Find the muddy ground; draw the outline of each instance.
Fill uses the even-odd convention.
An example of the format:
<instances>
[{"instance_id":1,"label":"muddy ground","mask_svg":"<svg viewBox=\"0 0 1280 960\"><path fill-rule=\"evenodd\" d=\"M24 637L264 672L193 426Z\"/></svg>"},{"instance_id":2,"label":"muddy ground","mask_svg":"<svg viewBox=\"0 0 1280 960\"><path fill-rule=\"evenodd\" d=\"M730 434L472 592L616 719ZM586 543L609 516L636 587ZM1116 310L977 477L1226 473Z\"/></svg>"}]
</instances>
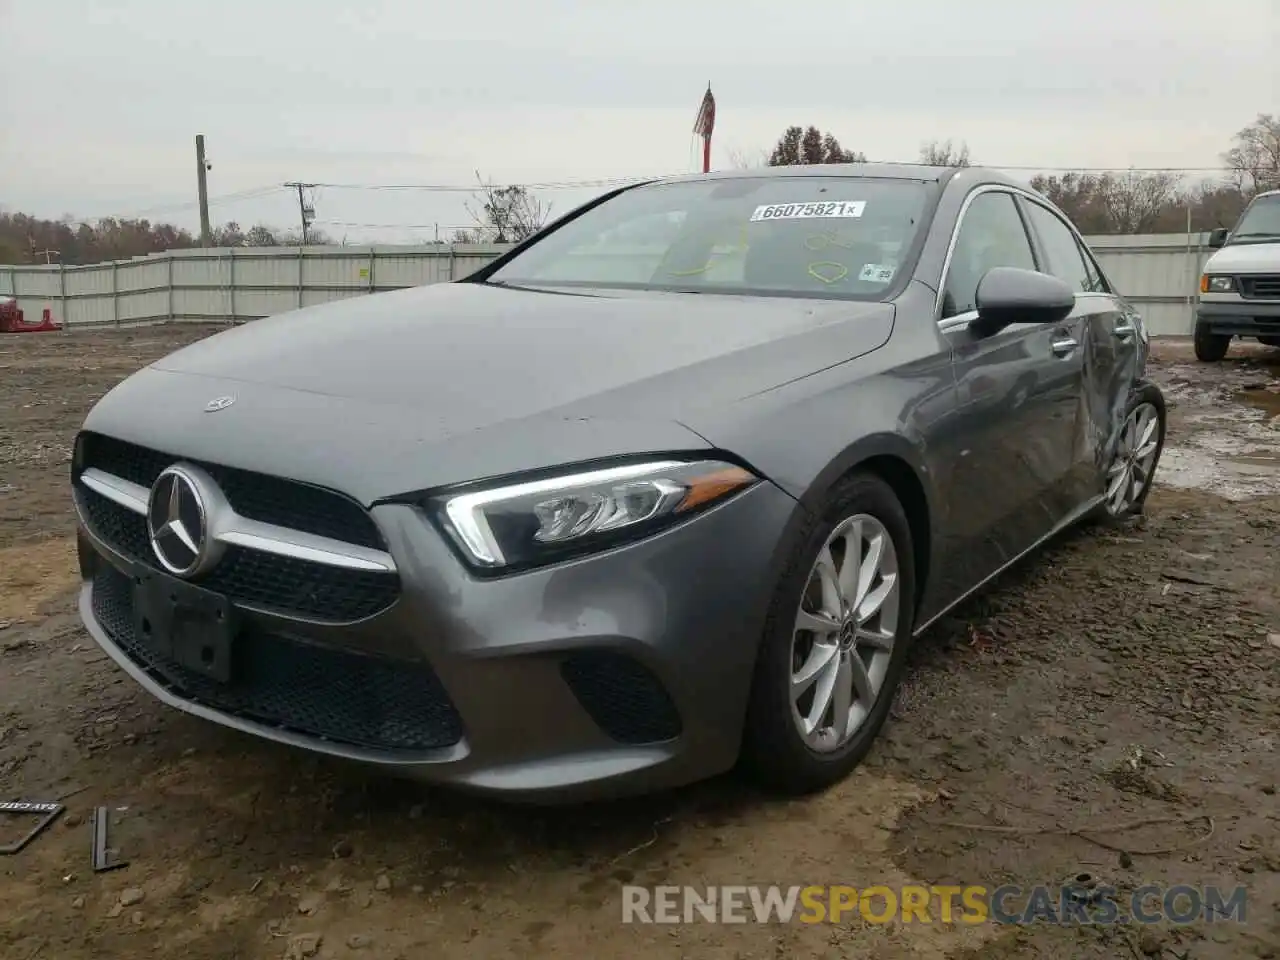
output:
<instances>
[{"instance_id":1,"label":"muddy ground","mask_svg":"<svg viewBox=\"0 0 1280 960\"><path fill-rule=\"evenodd\" d=\"M73 432L91 403L129 371L209 331L177 326L126 331L0 337L0 799L66 799L67 813L19 856L0 858L0 958L20 960L157 955L190 958L422 958L544 956L747 958L832 957L1228 958L1280 956L1280 730L1280 352L1237 348L1224 364L1196 365L1185 342L1162 342L1152 371L1172 401L1169 447L1145 518L1124 528L1073 532L934 629L917 648L890 727L864 767L842 786L806 801L770 801L732 776L665 796L575 810L528 810L406 785L236 734L159 705L111 664L79 627L72 607L76 578L66 475ZM1147 882L1247 886L1247 921L1153 928L902 924L622 926L620 884L1055 884L1084 871L1125 891ZM114 838L130 865L112 873L91 872L89 812L99 803L115 809Z\"/></svg>"}]
</instances>

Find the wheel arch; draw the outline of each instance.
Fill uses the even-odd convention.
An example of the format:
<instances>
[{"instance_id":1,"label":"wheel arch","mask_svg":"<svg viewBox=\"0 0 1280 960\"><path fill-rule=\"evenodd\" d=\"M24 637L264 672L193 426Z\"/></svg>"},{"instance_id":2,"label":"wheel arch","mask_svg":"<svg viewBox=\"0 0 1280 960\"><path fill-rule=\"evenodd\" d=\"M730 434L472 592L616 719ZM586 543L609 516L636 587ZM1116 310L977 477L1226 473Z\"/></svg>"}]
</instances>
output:
<instances>
[{"instance_id":1,"label":"wheel arch","mask_svg":"<svg viewBox=\"0 0 1280 960\"><path fill-rule=\"evenodd\" d=\"M926 593L934 558L934 540L937 514L933 478L910 440L896 434L885 433L865 437L844 450L821 471L799 499L809 514L820 513L833 488L845 478L857 472L871 473L885 482L897 497L907 517L911 534L916 586L914 602L917 612Z\"/></svg>"}]
</instances>

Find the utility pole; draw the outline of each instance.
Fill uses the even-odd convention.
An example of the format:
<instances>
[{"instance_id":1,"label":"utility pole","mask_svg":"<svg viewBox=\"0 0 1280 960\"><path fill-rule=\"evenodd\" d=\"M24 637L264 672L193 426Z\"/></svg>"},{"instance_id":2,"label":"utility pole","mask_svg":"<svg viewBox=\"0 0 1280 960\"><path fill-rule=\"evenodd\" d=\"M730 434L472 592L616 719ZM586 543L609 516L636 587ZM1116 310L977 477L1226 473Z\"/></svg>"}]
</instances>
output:
<instances>
[{"instance_id":1,"label":"utility pole","mask_svg":"<svg viewBox=\"0 0 1280 960\"><path fill-rule=\"evenodd\" d=\"M312 189L317 185L309 183L287 182L286 187L296 188L298 195L303 245L307 245L309 241L309 227L314 218L315 213L313 205L308 203L304 191L308 189Z\"/></svg>"},{"instance_id":2,"label":"utility pole","mask_svg":"<svg viewBox=\"0 0 1280 960\"><path fill-rule=\"evenodd\" d=\"M197 169L198 195L200 217L201 247L210 247L212 240L212 233L210 223L207 186L207 171L211 169L211 165L206 161L204 135L195 135Z\"/></svg>"}]
</instances>

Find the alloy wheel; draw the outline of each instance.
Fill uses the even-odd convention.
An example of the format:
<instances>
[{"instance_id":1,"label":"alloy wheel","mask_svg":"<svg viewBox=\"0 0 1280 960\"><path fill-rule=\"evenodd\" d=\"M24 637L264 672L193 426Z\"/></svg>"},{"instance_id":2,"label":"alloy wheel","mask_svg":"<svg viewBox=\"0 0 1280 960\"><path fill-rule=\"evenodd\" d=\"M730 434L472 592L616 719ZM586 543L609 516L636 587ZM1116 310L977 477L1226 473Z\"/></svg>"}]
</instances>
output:
<instances>
[{"instance_id":1,"label":"alloy wheel","mask_svg":"<svg viewBox=\"0 0 1280 960\"><path fill-rule=\"evenodd\" d=\"M842 521L830 534L811 568L795 621L791 649L791 697L793 718L805 743L816 752L832 752L847 743L867 719L884 687L899 624L901 594L895 545L885 526L872 515L859 514Z\"/></svg>"},{"instance_id":2,"label":"alloy wheel","mask_svg":"<svg viewBox=\"0 0 1280 960\"><path fill-rule=\"evenodd\" d=\"M1140 403L1131 410L1121 431L1113 461L1108 471L1105 500L1107 511L1113 516L1122 516L1138 501L1150 482L1159 440L1159 413L1152 403Z\"/></svg>"}]
</instances>

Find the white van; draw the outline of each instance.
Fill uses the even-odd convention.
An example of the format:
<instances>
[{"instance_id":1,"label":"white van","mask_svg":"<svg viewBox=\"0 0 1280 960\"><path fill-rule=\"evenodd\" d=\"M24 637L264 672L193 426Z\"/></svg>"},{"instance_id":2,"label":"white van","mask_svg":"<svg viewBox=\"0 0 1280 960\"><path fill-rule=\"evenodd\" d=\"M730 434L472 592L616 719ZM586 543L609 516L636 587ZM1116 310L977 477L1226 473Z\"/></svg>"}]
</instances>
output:
<instances>
[{"instance_id":1,"label":"white van","mask_svg":"<svg viewBox=\"0 0 1280 960\"><path fill-rule=\"evenodd\" d=\"M1213 230L1208 245L1216 250L1206 263L1201 280L1194 335L1195 355L1201 361L1219 361L1226 355L1231 339L1237 336L1255 337L1264 344L1280 348L1280 189L1257 194L1241 215L1234 228Z\"/></svg>"}]
</instances>

